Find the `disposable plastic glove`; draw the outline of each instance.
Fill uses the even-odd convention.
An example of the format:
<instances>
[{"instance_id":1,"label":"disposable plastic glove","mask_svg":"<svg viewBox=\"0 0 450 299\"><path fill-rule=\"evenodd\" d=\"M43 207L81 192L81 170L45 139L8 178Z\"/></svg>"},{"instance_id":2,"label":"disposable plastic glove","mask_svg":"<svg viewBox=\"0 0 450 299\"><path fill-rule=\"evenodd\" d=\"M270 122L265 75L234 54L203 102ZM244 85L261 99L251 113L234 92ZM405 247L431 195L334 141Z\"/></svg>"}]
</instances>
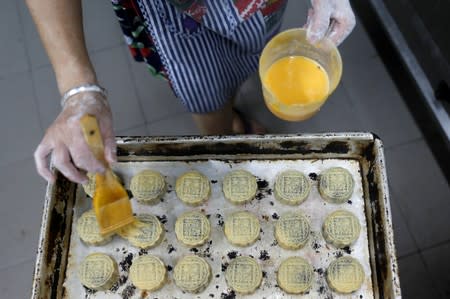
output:
<instances>
[{"instance_id":1,"label":"disposable plastic glove","mask_svg":"<svg viewBox=\"0 0 450 299\"><path fill-rule=\"evenodd\" d=\"M87 114L95 116L98 121L105 148L105 158L110 164L116 161L116 145L113 131L111 110L106 100L101 94L93 92L83 92L69 98L60 114L53 123L47 130L41 142L35 151L34 156L37 170L41 176L50 182L55 182L55 176L49 168L47 159L50 154L54 165L60 172L70 180L77 183L86 183L88 179L84 171L93 173L104 172L105 166L95 158L85 141L80 124L81 117Z\"/></svg>"},{"instance_id":2,"label":"disposable plastic glove","mask_svg":"<svg viewBox=\"0 0 450 299\"><path fill-rule=\"evenodd\" d=\"M327 36L332 42L338 45L349 35L354 28L356 24L355 16L348 0L311 0L312 7L308 12L308 18L305 27L307 30L307 38L311 43L315 43Z\"/></svg>"}]
</instances>

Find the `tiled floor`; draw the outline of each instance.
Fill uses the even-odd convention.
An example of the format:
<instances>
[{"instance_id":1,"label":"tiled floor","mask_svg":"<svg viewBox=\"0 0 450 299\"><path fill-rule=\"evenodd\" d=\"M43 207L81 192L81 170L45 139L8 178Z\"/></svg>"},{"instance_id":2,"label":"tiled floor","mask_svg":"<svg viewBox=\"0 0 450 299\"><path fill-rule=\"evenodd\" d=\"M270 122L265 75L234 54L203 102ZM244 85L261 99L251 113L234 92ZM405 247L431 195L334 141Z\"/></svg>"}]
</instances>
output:
<instances>
[{"instance_id":1,"label":"tiled floor","mask_svg":"<svg viewBox=\"0 0 450 299\"><path fill-rule=\"evenodd\" d=\"M358 25L352 35L341 47L344 63L343 82L320 113L310 120L300 123L285 123L273 117L263 105L256 75L242 87L238 103L240 108L266 125L272 133L287 133L341 131L371 131L377 133L385 142L397 250L404 298L450 298L450 189L423 138L363 28ZM0 290L2 298L21 299L29 296L45 189L44 181L38 177L34 170L32 154L45 129L57 115L59 107L54 75L23 1L3 0L0 18L4 26L0 26L0 135L4 138L3 153L0 157L0 196L3 207L0 211ZM131 61L121 37L120 30L108 1L84 1L87 43L101 82L109 89L117 135L163 135L194 134L198 132L182 105L175 99L166 83L150 77L144 67ZM304 24L308 1L290 1L284 25L286 29Z\"/></svg>"}]
</instances>

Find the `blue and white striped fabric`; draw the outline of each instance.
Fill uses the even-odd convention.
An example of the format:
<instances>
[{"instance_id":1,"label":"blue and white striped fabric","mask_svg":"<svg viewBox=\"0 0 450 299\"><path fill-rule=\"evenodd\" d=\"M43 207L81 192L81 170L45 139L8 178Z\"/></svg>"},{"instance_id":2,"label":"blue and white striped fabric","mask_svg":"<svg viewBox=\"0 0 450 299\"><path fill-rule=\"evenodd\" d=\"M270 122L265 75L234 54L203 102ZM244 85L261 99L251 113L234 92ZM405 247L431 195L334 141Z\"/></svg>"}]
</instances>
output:
<instances>
[{"instance_id":1,"label":"blue and white striped fabric","mask_svg":"<svg viewBox=\"0 0 450 299\"><path fill-rule=\"evenodd\" d=\"M188 29L183 25L188 17L165 0L138 0L139 5L145 19L146 24L156 46L157 50L166 69L176 96L180 99L190 112L197 113L206 113L220 109L224 104L232 98L239 87L249 76L257 70L259 56L266 42L266 25L263 15L259 11L244 21L239 15L232 0L213 0L207 1L207 13L195 30Z\"/></svg>"}]
</instances>

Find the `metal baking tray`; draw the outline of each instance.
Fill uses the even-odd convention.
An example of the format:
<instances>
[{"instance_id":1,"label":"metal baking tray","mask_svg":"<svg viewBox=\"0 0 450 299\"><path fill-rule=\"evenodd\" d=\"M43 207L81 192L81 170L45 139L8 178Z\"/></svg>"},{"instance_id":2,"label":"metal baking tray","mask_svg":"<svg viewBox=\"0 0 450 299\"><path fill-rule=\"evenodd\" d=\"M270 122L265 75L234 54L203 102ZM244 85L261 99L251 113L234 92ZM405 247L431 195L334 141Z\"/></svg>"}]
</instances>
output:
<instances>
[{"instance_id":1,"label":"metal baking tray","mask_svg":"<svg viewBox=\"0 0 450 299\"><path fill-rule=\"evenodd\" d=\"M377 137L369 133L343 133L339 134L243 136L238 137L118 138L118 149L119 161L114 170L123 178L127 187L132 175L141 169L150 168L159 170L166 175L166 181L173 187L176 176L189 169L197 169L206 174L212 181L213 193L211 204L200 207L209 215L213 230L212 241L193 253L206 258L212 267L213 278L209 288L199 295L182 294L171 281L160 291L149 294L135 290L127 278L127 268L133 257L145 253L129 245L117 236L112 243L102 247L87 247L81 243L72 225L82 212L89 208L89 202L80 188L59 175L56 184L48 186L34 280L32 298L233 298L234 294L227 289L222 270L235 254L251 255L258 259L265 274L262 286L251 298L296 298L283 292L276 286L275 271L282 259L288 256L298 255L308 258L316 271L316 278L308 295L302 297L322 298L401 298L397 268L382 144ZM351 250L337 250L327 246L320 236L320 226L326 214L336 208L321 201L314 183L314 175L331 166L342 166L350 170L357 182L354 194L345 208L355 213L363 224L363 234ZM305 248L297 252L282 250L273 243L273 224L278 214L290 209L276 201L270 191L276 174L279 170L295 168L311 175L313 186L310 198L299 208L310 218L313 236ZM221 198L221 178L232 168L248 169L257 176L261 184L257 198L244 208L257 214L262 225L261 240L249 248L237 248L227 244L221 231L220 222L229 212L238 209ZM95 293L83 288L76 278L77 265L82 258L91 251L104 252L113 256L121 267L121 278L112 291ZM175 242L172 226L177 215L186 210L192 210L178 201L170 188L163 202L155 207L143 207L134 203L134 211L153 213L164 219L167 235L165 242L157 248L147 251L162 258L171 270L179 257L193 252ZM325 281L324 271L331 260L338 256L348 254L357 258L363 264L367 278L359 292L346 297L330 291ZM323 209L316 209L319 203L324 205Z\"/></svg>"}]
</instances>

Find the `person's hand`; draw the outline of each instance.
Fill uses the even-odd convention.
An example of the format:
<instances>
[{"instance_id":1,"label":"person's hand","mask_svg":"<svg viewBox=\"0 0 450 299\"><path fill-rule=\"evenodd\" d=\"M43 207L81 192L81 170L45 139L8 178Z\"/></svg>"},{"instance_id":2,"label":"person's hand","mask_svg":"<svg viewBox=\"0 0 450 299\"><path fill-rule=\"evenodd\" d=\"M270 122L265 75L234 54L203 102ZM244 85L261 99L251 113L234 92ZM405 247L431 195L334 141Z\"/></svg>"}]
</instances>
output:
<instances>
[{"instance_id":1,"label":"person's hand","mask_svg":"<svg viewBox=\"0 0 450 299\"><path fill-rule=\"evenodd\" d=\"M311 43L315 43L327 36L334 44L338 45L349 35L354 28L356 24L355 16L350 5L349 0L311 0L312 7L308 12L308 18L305 27L307 30L307 38Z\"/></svg>"},{"instance_id":2,"label":"person's hand","mask_svg":"<svg viewBox=\"0 0 450 299\"><path fill-rule=\"evenodd\" d=\"M55 182L55 176L50 170L47 161L47 157L51 154L54 166L65 176L70 180L77 183L86 183L88 179L84 171L93 173L104 172L105 166L95 158L85 141L80 124L80 118L87 114L93 115L97 118L104 144L106 162L113 163L116 159L116 147L112 124L112 116L110 108L106 100L101 94L93 92L85 92L73 96L66 103L62 111L53 123L47 130L41 142L35 151L34 156L37 170L41 176L50 182Z\"/></svg>"}]
</instances>

